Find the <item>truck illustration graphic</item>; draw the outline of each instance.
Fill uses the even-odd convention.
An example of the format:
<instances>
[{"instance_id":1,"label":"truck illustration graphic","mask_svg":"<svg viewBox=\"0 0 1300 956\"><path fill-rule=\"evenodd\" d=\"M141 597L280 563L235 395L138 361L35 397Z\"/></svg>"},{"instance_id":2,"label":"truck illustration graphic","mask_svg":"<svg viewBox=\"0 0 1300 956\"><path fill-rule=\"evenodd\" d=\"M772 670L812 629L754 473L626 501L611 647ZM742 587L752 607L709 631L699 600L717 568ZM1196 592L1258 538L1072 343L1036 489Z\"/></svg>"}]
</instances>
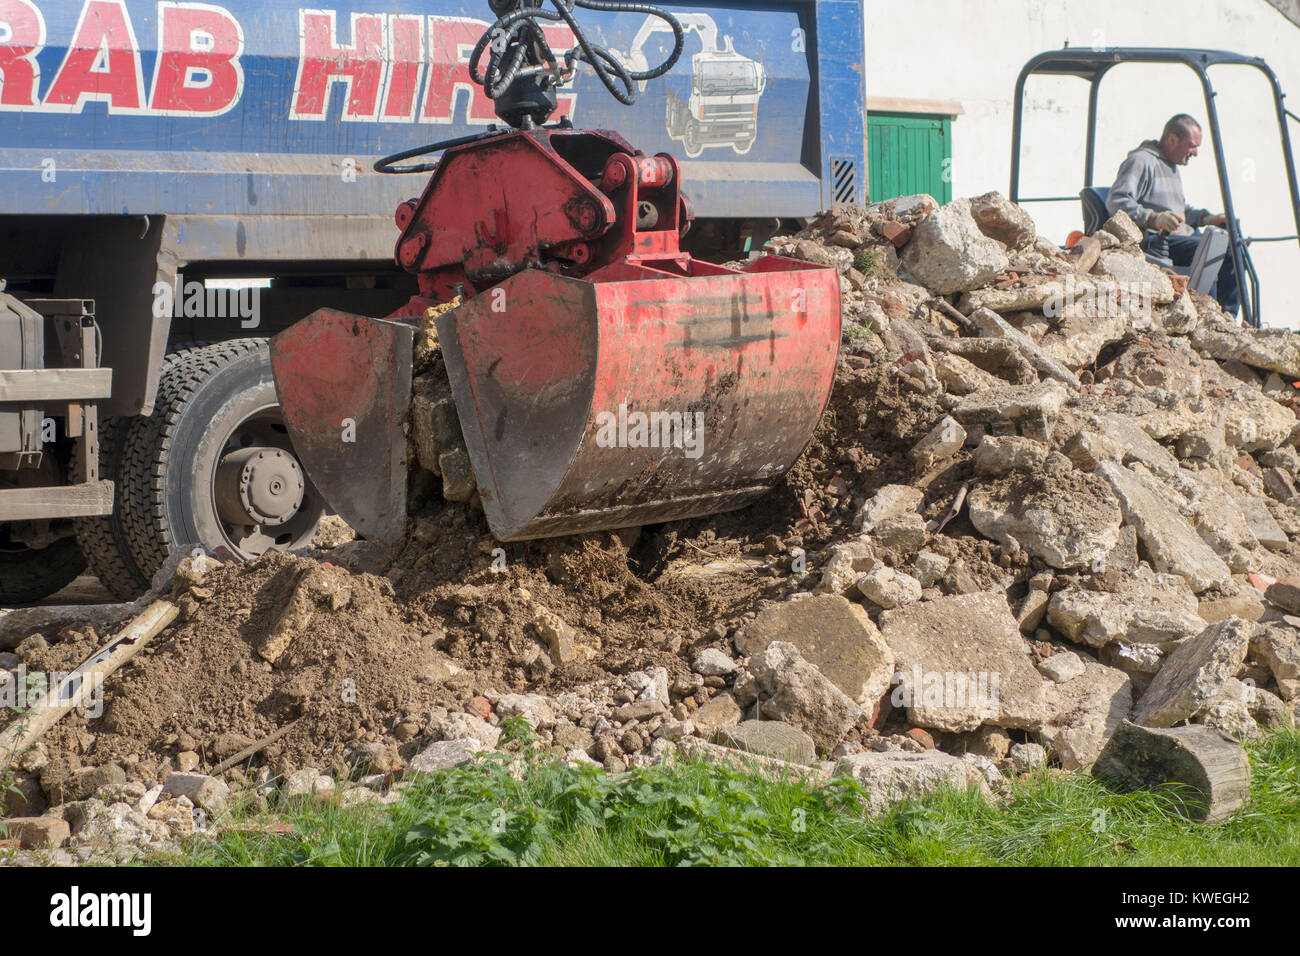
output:
<instances>
[{"instance_id":1,"label":"truck illustration graphic","mask_svg":"<svg viewBox=\"0 0 1300 956\"><path fill-rule=\"evenodd\" d=\"M747 154L756 140L758 105L766 85L766 74L760 62L736 52L731 36L722 36L720 45L717 25L710 15L698 14L676 14L686 33L698 37L702 48L691 56L690 97L685 101L673 91L668 94L666 125L670 138L681 142L687 157L698 157L706 147L730 147L737 154ZM646 59L645 47L653 35L669 32L667 25L657 18L649 17L635 35L629 55L622 57L631 69L645 69Z\"/></svg>"}]
</instances>

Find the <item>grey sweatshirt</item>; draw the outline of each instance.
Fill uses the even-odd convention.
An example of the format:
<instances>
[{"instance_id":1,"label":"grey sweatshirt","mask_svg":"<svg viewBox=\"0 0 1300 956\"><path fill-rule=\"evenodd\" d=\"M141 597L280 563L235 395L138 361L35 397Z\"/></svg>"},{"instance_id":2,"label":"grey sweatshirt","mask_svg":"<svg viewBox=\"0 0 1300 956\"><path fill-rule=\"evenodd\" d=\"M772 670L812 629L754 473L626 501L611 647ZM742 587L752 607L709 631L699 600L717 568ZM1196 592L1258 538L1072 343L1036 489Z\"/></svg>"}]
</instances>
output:
<instances>
[{"instance_id":1,"label":"grey sweatshirt","mask_svg":"<svg viewBox=\"0 0 1300 956\"><path fill-rule=\"evenodd\" d=\"M1170 211L1185 218L1185 223L1177 232L1188 233L1211 215L1207 210L1187 206L1178 169L1163 156L1156 141L1146 141L1128 155L1121 165L1107 199L1107 209L1112 215L1123 209L1142 228L1146 228L1147 220L1152 212Z\"/></svg>"}]
</instances>

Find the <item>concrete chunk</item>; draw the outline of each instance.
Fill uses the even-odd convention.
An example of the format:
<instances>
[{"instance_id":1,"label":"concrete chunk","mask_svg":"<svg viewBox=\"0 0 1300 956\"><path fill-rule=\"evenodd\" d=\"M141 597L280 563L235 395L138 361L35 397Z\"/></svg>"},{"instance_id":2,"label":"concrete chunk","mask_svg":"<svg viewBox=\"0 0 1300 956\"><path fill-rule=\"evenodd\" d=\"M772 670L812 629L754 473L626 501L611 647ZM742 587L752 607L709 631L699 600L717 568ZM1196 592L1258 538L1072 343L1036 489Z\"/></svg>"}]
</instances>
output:
<instances>
[{"instance_id":1,"label":"concrete chunk","mask_svg":"<svg viewBox=\"0 0 1300 956\"><path fill-rule=\"evenodd\" d=\"M1132 290L1136 290L1136 294L1157 304L1168 304L1174 301L1175 293L1171 280L1161 268L1149 262L1140 255L1132 255L1126 252L1117 250L1102 253L1094 271L1112 276Z\"/></svg>"},{"instance_id":2,"label":"concrete chunk","mask_svg":"<svg viewBox=\"0 0 1300 956\"><path fill-rule=\"evenodd\" d=\"M1120 670L1091 661L1081 662L1080 672L1070 680L1050 684L1045 691L1050 714L1041 731L1042 744L1057 755L1064 770L1077 770L1092 764L1120 723L1129 716L1133 705L1133 688L1130 676ZM1058 654L1048 659L1046 664L1062 656Z\"/></svg>"},{"instance_id":3,"label":"concrete chunk","mask_svg":"<svg viewBox=\"0 0 1300 956\"><path fill-rule=\"evenodd\" d=\"M1001 594L977 593L947 597L883 613L881 617L882 635L896 656L898 672L891 700L896 707L906 707L909 720L918 726L953 732L973 731L985 722L1009 728L1036 729L1045 717L1044 682L1029 659L1016 621Z\"/></svg>"},{"instance_id":4,"label":"concrete chunk","mask_svg":"<svg viewBox=\"0 0 1300 956\"><path fill-rule=\"evenodd\" d=\"M1275 520L1262 499L1248 496L1242 496L1234 499L1237 508L1249 529L1260 545L1274 551L1285 551L1289 545L1288 537Z\"/></svg>"},{"instance_id":5,"label":"concrete chunk","mask_svg":"<svg viewBox=\"0 0 1300 956\"><path fill-rule=\"evenodd\" d=\"M472 760L476 754L485 749L484 742L475 738L462 738L453 740L440 741L431 744L411 759L406 771L408 776L431 773L454 768Z\"/></svg>"},{"instance_id":6,"label":"concrete chunk","mask_svg":"<svg viewBox=\"0 0 1300 956\"><path fill-rule=\"evenodd\" d=\"M1199 715L1220 692L1228 680L1240 671L1257 625L1234 617L1208 626L1200 635L1179 645L1168 657L1137 704L1133 718L1136 723L1152 727L1169 727Z\"/></svg>"},{"instance_id":7,"label":"concrete chunk","mask_svg":"<svg viewBox=\"0 0 1300 956\"><path fill-rule=\"evenodd\" d=\"M1141 243L1143 236L1142 232L1127 213L1121 209L1103 224L1102 229L1116 238L1122 243L1127 243L1136 245Z\"/></svg>"},{"instance_id":8,"label":"concrete chunk","mask_svg":"<svg viewBox=\"0 0 1300 956\"><path fill-rule=\"evenodd\" d=\"M967 436L966 430L950 416L945 416L913 448L909 454L910 459L924 470L939 462L949 459L963 447Z\"/></svg>"},{"instance_id":9,"label":"concrete chunk","mask_svg":"<svg viewBox=\"0 0 1300 956\"><path fill-rule=\"evenodd\" d=\"M1026 334L1013 326L995 312L981 308L972 312L971 319L979 329L982 336L1004 339L1014 344L1039 374L1075 388L1079 387L1079 379L1058 360L1046 352Z\"/></svg>"},{"instance_id":10,"label":"concrete chunk","mask_svg":"<svg viewBox=\"0 0 1300 956\"><path fill-rule=\"evenodd\" d=\"M1096 562L1103 562L1120 541L1121 512L1100 482L1086 474L1079 474L1074 482L1045 485L1034 474L999 483L980 484L967 498L971 523L984 536L1005 545L1013 541L1022 549L1061 570L1091 566Z\"/></svg>"},{"instance_id":11,"label":"concrete chunk","mask_svg":"<svg viewBox=\"0 0 1300 956\"><path fill-rule=\"evenodd\" d=\"M877 525L890 518L919 508L924 501L924 493L920 489L904 485L886 485L879 489L872 498L865 502L856 515L854 524L857 529L868 533L874 530Z\"/></svg>"},{"instance_id":12,"label":"concrete chunk","mask_svg":"<svg viewBox=\"0 0 1300 956\"><path fill-rule=\"evenodd\" d=\"M226 809L230 801L230 789L224 781L208 775L193 773L173 773L168 776L163 789L163 795L182 796L187 798L196 806L210 813L216 814Z\"/></svg>"},{"instance_id":13,"label":"concrete chunk","mask_svg":"<svg viewBox=\"0 0 1300 956\"><path fill-rule=\"evenodd\" d=\"M832 749L861 717L861 708L799 654L793 645L778 640L750 660L750 669L755 678L759 695L758 706L764 718L784 721L808 734L823 753Z\"/></svg>"},{"instance_id":14,"label":"concrete chunk","mask_svg":"<svg viewBox=\"0 0 1300 956\"><path fill-rule=\"evenodd\" d=\"M1002 246L982 234L972 216L970 201L959 199L929 213L917 226L901 257L902 268L917 282L936 294L947 294L979 288L988 284L1009 266L1009 260Z\"/></svg>"},{"instance_id":15,"label":"concrete chunk","mask_svg":"<svg viewBox=\"0 0 1300 956\"><path fill-rule=\"evenodd\" d=\"M1049 449L1046 445L1034 440L1017 436L999 436L985 435L976 449L974 460L974 469L977 477L1000 477L1014 471L1034 472L1041 467L1047 456Z\"/></svg>"},{"instance_id":16,"label":"concrete chunk","mask_svg":"<svg viewBox=\"0 0 1300 956\"><path fill-rule=\"evenodd\" d=\"M1075 653L1067 651L1055 653L1038 664L1039 672L1052 681L1058 684L1068 682L1085 673L1086 669L1085 662Z\"/></svg>"},{"instance_id":17,"label":"concrete chunk","mask_svg":"<svg viewBox=\"0 0 1300 956\"><path fill-rule=\"evenodd\" d=\"M1192 335L1192 343L1198 349L1221 361L1237 361L1258 368L1276 372L1290 380L1300 379L1300 340L1292 330L1284 328L1267 329L1227 328L1206 328L1198 328Z\"/></svg>"},{"instance_id":18,"label":"concrete chunk","mask_svg":"<svg viewBox=\"0 0 1300 956\"><path fill-rule=\"evenodd\" d=\"M41 817L11 817L0 820L0 831L9 839L17 840L22 849L53 849L63 846L70 837L70 825L60 817L43 816Z\"/></svg>"},{"instance_id":19,"label":"concrete chunk","mask_svg":"<svg viewBox=\"0 0 1300 956\"><path fill-rule=\"evenodd\" d=\"M725 729L738 725L743 720L743 712L731 693L721 693L709 699L691 714L691 720L701 737L708 738Z\"/></svg>"},{"instance_id":20,"label":"concrete chunk","mask_svg":"<svg viewBox=\"0 0 1300 956\"><path fill-rule=\"evenodd\" d=\"M888 691L895 664L893 654L864 609L839 596L824 595L778 604L765 609L738 635L737 646L742 655L753 656L778 641L792 645L800 655L858 704L873 704Z\"/></svg>"},{"instance_id":21,"label":"concrete chunk","mask_svg":"<svg viewBox=\"0 0 1300 956\"><path fill-rule=\"evenodd\" d=\"M1061 299L1067 294L1068 288L1065 280L1053 278L1042 281L1030 281L1025 284L1004 289L995 287L974 290L966 294L960 302L961 310L968 314L984 309L998 313L1034 312L1041 310L1046 303Z\"/></svg>"},{"instance_id":22,"label":"concrete chunk","mask_svg":"<svg viewBox=\"0 0 1300 956\"><path fill-rule=\"evenodd\" d=\"M866 792L867 812L874 815L887 811L894 803L921 798L945 786L963 791L973 786L986 793L987 785L978 769L957 757L935 750L919 752L865 752L844 757L835 766L834 774L851 776Z\"/></svg>"},{"instance_id":23,"label":"concrete chunk","mask_svg":"<svg viewBox=\"0 0 1300 956\"><path fill-rule=\"evenodd\" d=\"M1158 571L1175 573L1185 578L1196 593L1225 585L1231 577L1230 569L1178 511L1170 504L1168 491L1156 487L1128 469L1110 462L1101 462L1096 470L1114 489L1126 522L1134 526L1142 543L1154 566Z\"/></svg>"},{"instance_id":24,"label":"concrete chunk","mask_svg":"<svg viewBox=\"0 0 1300 956\"><path fill-rule=\"evenodd\" d=\"M909 575L889 567L880 567L859 578L857 582L857 589L865 598L881 608L894 608L914 603L921 598L922 588L920 582Z\"/></svg>"},{"instance_id":25,"label":"concrete chunk","mask_svg":"<svg viewBox=\"0 0 1300 956\"><path fill-rule=\"evenodd\" d=\"M1049 624L1072 641L1099 648L1116 643L1167 645L1179 642L1200 633L1206 623L1199 617L1197 599L1184 580L1174 575L1158 575L1153 578L1129 576L1122 580L1116 592L1094 591L1078 587L1063 588L1052 595L1047 614Z\"/></svg>"},{"instance_id":26,"label":"concrete chunk","mask_svg":"<svg viewBox=\"0 0 1300 956\"><path fill-rule=\"evenodd\" d=\"M1300 680L1300 632L1292 628L1277 626L1270 626L1260 631L1251 645L1251 654L1267 666L1279 684L1286 680Z\"/></svg>"},{"instance_id":27,"label":"concrete chunk","mask_svg":"<svg viewBox=\"0 0 1300 956\"><path fill-rule=\"evenodd\" d=\"M1008 199L996 190L970 199L971 214L981 232L1011 248L1033 242L1037 236L1037 228L1033 220L1024 208Z\"/></svg>"},{"instance_id":28,"label":"concrete chunk","mask_svg":"<svg viewBox=\"0 0 1300 956\"><path fill-rule=\"evenodd\" d=\"M1180 469L1179 462L1170 451L1151 438L1134 419L1119 414L1103 414L1095 419L1097 429L1111 440L1118 444L1121 452L1121 464L1130 465L1135 462L1140 463L1159 476L1168 478L1177 475Z\"/></svg>"},{"instance_id":29,"label":"concrete chunk","mask_svg":"<svg viewBox=\"0 0 1300 956\"><path fill-rule=\"evenodd\" d=\"M1056 381L1034 385L1010 385L973 392L963 397L953 409L952 415L965 426L1006 422L1019 424L1028 437L1045 440L1049 437L1068 395L1066 389Z\"/></svg>"}]
</instances>

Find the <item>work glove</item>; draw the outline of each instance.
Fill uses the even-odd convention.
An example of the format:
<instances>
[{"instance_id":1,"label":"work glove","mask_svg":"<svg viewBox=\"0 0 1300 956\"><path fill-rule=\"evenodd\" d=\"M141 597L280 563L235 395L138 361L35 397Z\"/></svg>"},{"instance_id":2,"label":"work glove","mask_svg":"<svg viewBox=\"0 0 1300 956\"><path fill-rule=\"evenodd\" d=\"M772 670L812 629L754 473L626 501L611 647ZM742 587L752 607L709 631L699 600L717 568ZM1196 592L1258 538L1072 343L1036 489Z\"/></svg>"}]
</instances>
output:
<instances>
[{"instance_id":1,"label":"work glove","mask_svg":"<svg viewBox=\"0 0 1300 956\"><path fill-rule=\"evenodd\" d=\"M1151 220L1151 225L1156 229L1168 232L1175 232L1182 224L1184 219L1169 211L1161 211Z\"/></svg>"}]
</instances>

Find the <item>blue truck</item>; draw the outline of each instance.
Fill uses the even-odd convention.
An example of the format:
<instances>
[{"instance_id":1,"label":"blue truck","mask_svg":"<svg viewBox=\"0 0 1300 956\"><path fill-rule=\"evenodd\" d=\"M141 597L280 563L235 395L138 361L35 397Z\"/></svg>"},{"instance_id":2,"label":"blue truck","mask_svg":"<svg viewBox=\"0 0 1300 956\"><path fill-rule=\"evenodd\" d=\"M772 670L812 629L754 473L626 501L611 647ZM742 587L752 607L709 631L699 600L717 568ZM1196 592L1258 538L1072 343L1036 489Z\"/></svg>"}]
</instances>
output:
<instances>
[{"instance_id":1,"label":"blue truck","mask_svg":"<svg viewBox=\"0 0 1300 956\"><path fill-rule=\"evenodd\" d=\"M484 0L222 0L0 0L0 370L0 604L38 600L59 590L87 567L120 597L137 595L172 550L197 546L241 557L307 544L326 506L295 457L279 414L266 345L267 338L322 306L383 317L410 299L414 279L394 264L394 209L423 189L423 177L379 176L371 168L377 157L483 130L497 121L491 103L469 77L468 55L493 18ZM580 127L615 130L646 152L676 155L696 218L689 240L697 253L740 251L821 208L862 200L866 182L862 0L746 0L737 3L665 4L686 25L686 52L670 73L644 85L632 109L612 100L588 70L560 90L557 117ZM674 38L643 13L586 12L584 30L630 66L658 62ZM265 488L249 486L249 448L275 449L259 480L298 488L292 515L277 510ZM574 43L563 23L545 29L557 52Z\"/></svg>"}]
</instances>

